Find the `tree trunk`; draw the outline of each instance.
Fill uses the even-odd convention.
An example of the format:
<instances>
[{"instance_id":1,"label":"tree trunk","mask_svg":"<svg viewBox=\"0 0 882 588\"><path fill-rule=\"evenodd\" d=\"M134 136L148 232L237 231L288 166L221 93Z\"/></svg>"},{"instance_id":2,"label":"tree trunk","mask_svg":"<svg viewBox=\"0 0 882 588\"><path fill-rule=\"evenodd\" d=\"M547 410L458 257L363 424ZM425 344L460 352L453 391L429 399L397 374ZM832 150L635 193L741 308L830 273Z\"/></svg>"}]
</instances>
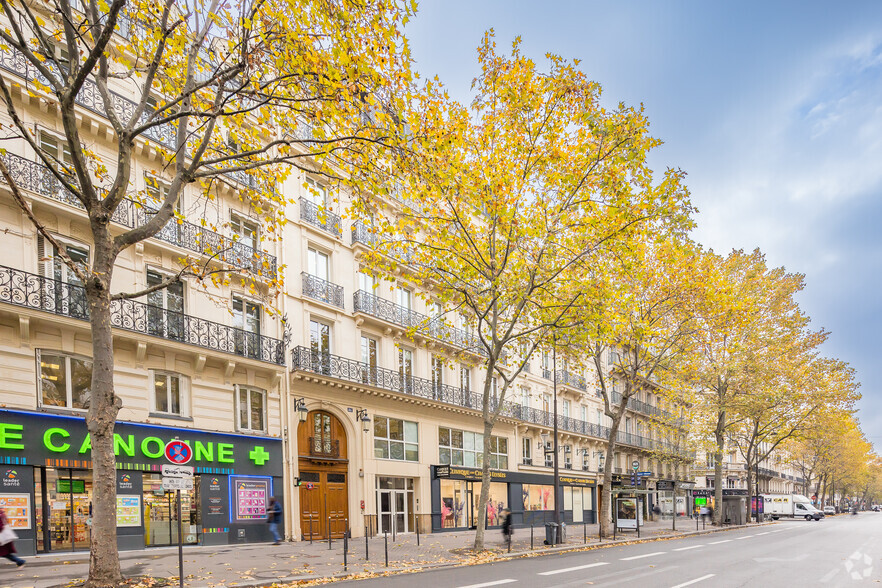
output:
<instances>
[{"instance_id":1,"label":"tree trunk","mask_svg":"<svg viewBox=\"0 0 882 588\"><path fill-rule=\"evenodd\" d=\"M484 550L484 543L487 508L489 500L489 492L491 480L490 473L490 462L489 458L493 425L486 416L487 409L485 406L484 438L483 445L484 457L482 467L482 481L477 518L477 527L474 546L475 551L479 552Z\"/></svg>"},{"instance_id":2,"label":"tree trunk","mask_svg":"<svg viewBox=\"0 0 882 588\"><path fill-rule=\"evenodd\" d=\"M714 471L715 490L714 493L714 509L713 524L720 526L722 522L723 513L722 482L722 463L725 440L726 415L726 411L723 410L718 413L718 417L715 432L715 439L716 445L714 455L715 460Z\"/></svg>"},{"instance_id":3,"label":"tree trunk","mask_svg":"<svg viewBox=\"0 0 882 588\"><path fill-rule=\"evenodd\" d=\"M90 311L93 359L91 393L87 419L87 426L90 436L93 479L92 518L89 577L86 584L86 588L102 588L116 586L122 582L117 543L116 496L116 479L114 445L114 427L120 404L114 393L113 379L114 371L113 342L112 338L110 281L113 264L108 245L101 246L96 243L95 270L86 284L86 293Z\"/></svg>"},{"instance_id":4,"label":"tree trunk","mask_svg":"<svg viewBox=\"0 0 882 588\"><path fill-rule=\"evenodd\" d=\"M602 510L598 510L598 516L600 524L599 531L601 537L608 537L610 534L610 527L612 523L612 516L611 516L613 505L611 504L612 490L612 476L614 465L614 458L616 446L616 437L621 418L620 414L618 418L613 420L610 429L610 436L608 440L606 452L606 465L603 478L602 502ZM627 404L627 399L622 401Z\"/></svg>"}]
</instances>

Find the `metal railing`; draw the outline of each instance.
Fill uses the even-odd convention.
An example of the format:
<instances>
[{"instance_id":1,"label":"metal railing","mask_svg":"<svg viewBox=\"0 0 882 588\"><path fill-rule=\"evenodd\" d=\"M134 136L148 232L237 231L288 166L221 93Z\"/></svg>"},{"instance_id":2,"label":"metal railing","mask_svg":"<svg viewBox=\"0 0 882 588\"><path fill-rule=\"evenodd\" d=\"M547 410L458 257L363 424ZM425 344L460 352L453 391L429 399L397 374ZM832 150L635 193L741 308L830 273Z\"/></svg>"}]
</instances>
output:
<instances>
[{"instance_id":1,"label":"metal railing","mask_svg":"<svg viewBox=\"0 0 882 588\"><path fill-rule=\"evenodd\" d=\"M302 272L302 291L303 295L344 309L344 289L343 287L312 275L307 272Z\"/></svg>"},{"instance_id":2,"label":"metal railing","mask_svg":"<svg viewBox=\"0 0 882 588\"><path fill-rule=\"evenodd\" d=\"M16 50L9 48L0 48L0 68L10 72L28 81L37 81L44 85L51 87L49 81L29 62L27 58ZM96 83L87 78L74 100L76 104L106 119L106 108ZM163 122L146 128L142 135L174 151L177 131L175 125ZM133 101L110 90L114 111L124 121L130 120L134 114L137 104ZM231 172L221 174L234 181L251 188L256 187L256 180L248 174L240 171ZM151 113L145 110L139 121L139 125L148 124ZM57 64L45 60L44 65L57 74Z\"/></svg>"},{"instance_id":3,"label":"metal railing","mask_svg":"<svg viewBox=\"0 0 882 588\"><path fill-rule=\"evenodd\" d=\"M675 415L667 411L651 405L632 397L628 399L627 406L630 410L643 413L647 415L660 417L666 419L674 419ZM622 394L618 392L613 391L611 395L611 402L617 405L621 402Z\"/></svg>"},{"instance_id":4,"label":"metal railing","mask_svg":"<svg viewBox=\"0 0 882 588\"><path fill-rule=\"evenodd\" d=\"M285 365L284 346L283 341L229 326L151 305L135 300L116 300L111 303L111 325L116 328L152 336L280 365ZM81 320L88 320L90 315L84 287L0 265L0 302L26 307Z\"/></svg>"},{"instance_id":5,"label":"metal railing","mask_svg":"<svg viewBox=\"0 0 882 588\"><path fill-rule=\"evenodd\" d=\"M585 378L579 375L570 372L566 370L557 370L556 375L557 382L560 384L583 391L587 391L587 386Z\"/></svg>"},{"instance_id":6,"label":"metal railing","mask_svg":"<svg viewBox=\"0 0 882 588\"><path fill-rule=\"evenodd\" d=\"M423 314L379 297L364 290L357 290L353 296L354 312L363 313L408 329L413 329L423 334L466 350L482 355L486 355L486 351L480 344L477 337L465 331L447 325L439 318L431 318Z\"/></svg>"},{"instance_id":7,"label":"metal railing","mask_svg":"<svg viewBox=\"0 0 882 588\"><path fill-rule=\"evenodd\" d=\"M324 207L319 206L305 198L301 196L300 201L300 219L338 237L342 237L342 222L341 217Z\"/></svg>"},{"instance_id":8,"label":"metal railing","mask_svg":"<svg viewBox=\"0 0 882 588\"><path fill-rule=\"evenodd\" d=\"M292 370L308 372L401 393L477 410L483 410L483 397L470 391L447 385L439 384L428 379L404 375L400 372L379 367L305 347L299 346L292 350ZM501 406L491 398L491 411L499 407L501 416L548 427L554 427L554 416L550 412L505 401ZM558 430L608 440L610 433L610 428L570 417L557 416ZM684 454L673 444L619 431L617 437L618 443L655 451Z\"/></svg>"},{"instance_id":9,"label":"metal railing","mask_svg":"<svg viewBox=\"0 0 882 588\"><path fill-rule=\"evenodd\" d=\"M172 218L153 238L201 254L209 255L233 266L251 271L263 277L274 278L277 273L277 261L275 256L255 249L239 241L186 221ZM81 210L86 209L78 198L65 188L45 165L7 152L3 157L11 175L19 187ZM117 223L130 228L145 225L156 212L130 199L124 199L115 210L111 220ZM5 184L5 179L0 176L0 183Z\"/></svg>"},{"instance_id":10,"label":"metal railing","mask_svg":"<svg viewBox=\"0 0 882 588\"><path fill-rule=\"evenodd\" d=\"M351 240L352 244L360 243L372 247L375 245L378 239L374 231L361 221L356 221L351 228Z\"/></svg>"},{"instance_id":11,"label":"metal railing","mask_svg":"<svg viewBox=\"0 0 882 588\"><path fill-rule=\"evenodd\" d=\"M339 440L333 440L329 438L322 438L308 437L309 455L315 457L323 457L338 458L340 455Z\"/></svg>"}]
</instances>

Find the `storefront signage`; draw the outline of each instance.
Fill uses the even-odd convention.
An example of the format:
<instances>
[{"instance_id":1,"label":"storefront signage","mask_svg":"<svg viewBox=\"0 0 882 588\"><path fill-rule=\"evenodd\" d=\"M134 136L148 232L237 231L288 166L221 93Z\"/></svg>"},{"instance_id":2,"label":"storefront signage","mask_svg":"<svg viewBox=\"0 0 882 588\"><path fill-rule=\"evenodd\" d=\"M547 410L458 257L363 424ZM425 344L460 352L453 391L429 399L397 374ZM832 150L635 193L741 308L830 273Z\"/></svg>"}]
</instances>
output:
<instances>
[{"instance_id":1,"label":"storefront signage","mask_svg":"<svg viewBox=\"0 0 882 588\"><path fill-rule=\"evenodd\" d=\"M236 522L253 521L265 521L267 516L267 506L270 493L270 480L264 479L254 479L232 478L231 482L234 502L236 508L235 517Z\"/></svg>"},{"instance_id":2,"label":"storefront signage","mask_svg":"<svg viewBox=\"0 0 882 588\"><path fill-rule=\"evenodd\" d=\"M723 496L747 496L749 492L745 489L722 489Z\"/></svg>"},{"instance_id":3,"label":"storefront signage","mask_svg":"<svg viewBox=\"0 0 882 588\"><path fill-rule=\"evenodd\" d=\"M202 471L212 468L228 473L251 474L274 476L282 476L281 440L274 438L254 437L122 422L118 422L115 427L114 451L117 463L138 466L167 463L165 452L166 444L178 437L191 448L189 463ZM32 465L56 464L64 460L89 460L91 456L91 440L83 418L17 411L0 410L0 456L21 459Z\"/></svg>"},{"instance_id":4,"label":"storefront signage","mask_svg":"<svg viewBox=\"0 0 882 588\"><path fill-rule=\"evenodd\" d=\"M493 482L548 484L552 483L552 476L540 474L491 470L490 475ZM442 465L432 466L435 478L448 478L472 481L482 481L482 470L458 466ZM562 485L586 487L594 487L596 483L595 479L561 475L560 480Z\"/></svg>"}]
</instances>

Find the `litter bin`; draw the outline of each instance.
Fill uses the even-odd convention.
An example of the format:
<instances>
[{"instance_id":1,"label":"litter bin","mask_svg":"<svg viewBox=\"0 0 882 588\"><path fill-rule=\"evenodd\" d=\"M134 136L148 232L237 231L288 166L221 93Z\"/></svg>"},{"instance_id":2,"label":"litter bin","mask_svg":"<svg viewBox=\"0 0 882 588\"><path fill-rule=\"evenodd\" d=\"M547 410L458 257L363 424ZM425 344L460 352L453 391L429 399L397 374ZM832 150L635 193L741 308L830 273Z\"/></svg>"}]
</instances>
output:
<instances>
[{"instance_id":1,"label":"litter bin","mask_svg":"<svg viewBox=\"0 0 882 588\"><path fill-rule=\"evenodd\" d=\"M545 545L553 546L553 545L557 544L558 530L558 524L554 522L545 522L545 528L546 534Z\"/></svg>"}]
</instances>

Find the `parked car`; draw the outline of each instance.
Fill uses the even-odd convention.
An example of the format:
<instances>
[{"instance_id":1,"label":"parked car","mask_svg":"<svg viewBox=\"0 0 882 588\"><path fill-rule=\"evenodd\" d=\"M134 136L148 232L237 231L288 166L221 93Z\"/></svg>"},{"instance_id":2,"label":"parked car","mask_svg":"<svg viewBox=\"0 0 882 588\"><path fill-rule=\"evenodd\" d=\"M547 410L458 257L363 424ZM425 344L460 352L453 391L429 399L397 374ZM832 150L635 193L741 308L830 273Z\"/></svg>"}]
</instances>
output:
<instances>
[{"instance_id":1,"label":"parked car","mask_svg":"<svg viewBox=\"0 0 882 588\"><path fill-rule=\"evenodd\" d=\"M836 511L834 506L825 506L823 509L824 514L827 515L835 515Z\"/></svg>"}]
</instances>

